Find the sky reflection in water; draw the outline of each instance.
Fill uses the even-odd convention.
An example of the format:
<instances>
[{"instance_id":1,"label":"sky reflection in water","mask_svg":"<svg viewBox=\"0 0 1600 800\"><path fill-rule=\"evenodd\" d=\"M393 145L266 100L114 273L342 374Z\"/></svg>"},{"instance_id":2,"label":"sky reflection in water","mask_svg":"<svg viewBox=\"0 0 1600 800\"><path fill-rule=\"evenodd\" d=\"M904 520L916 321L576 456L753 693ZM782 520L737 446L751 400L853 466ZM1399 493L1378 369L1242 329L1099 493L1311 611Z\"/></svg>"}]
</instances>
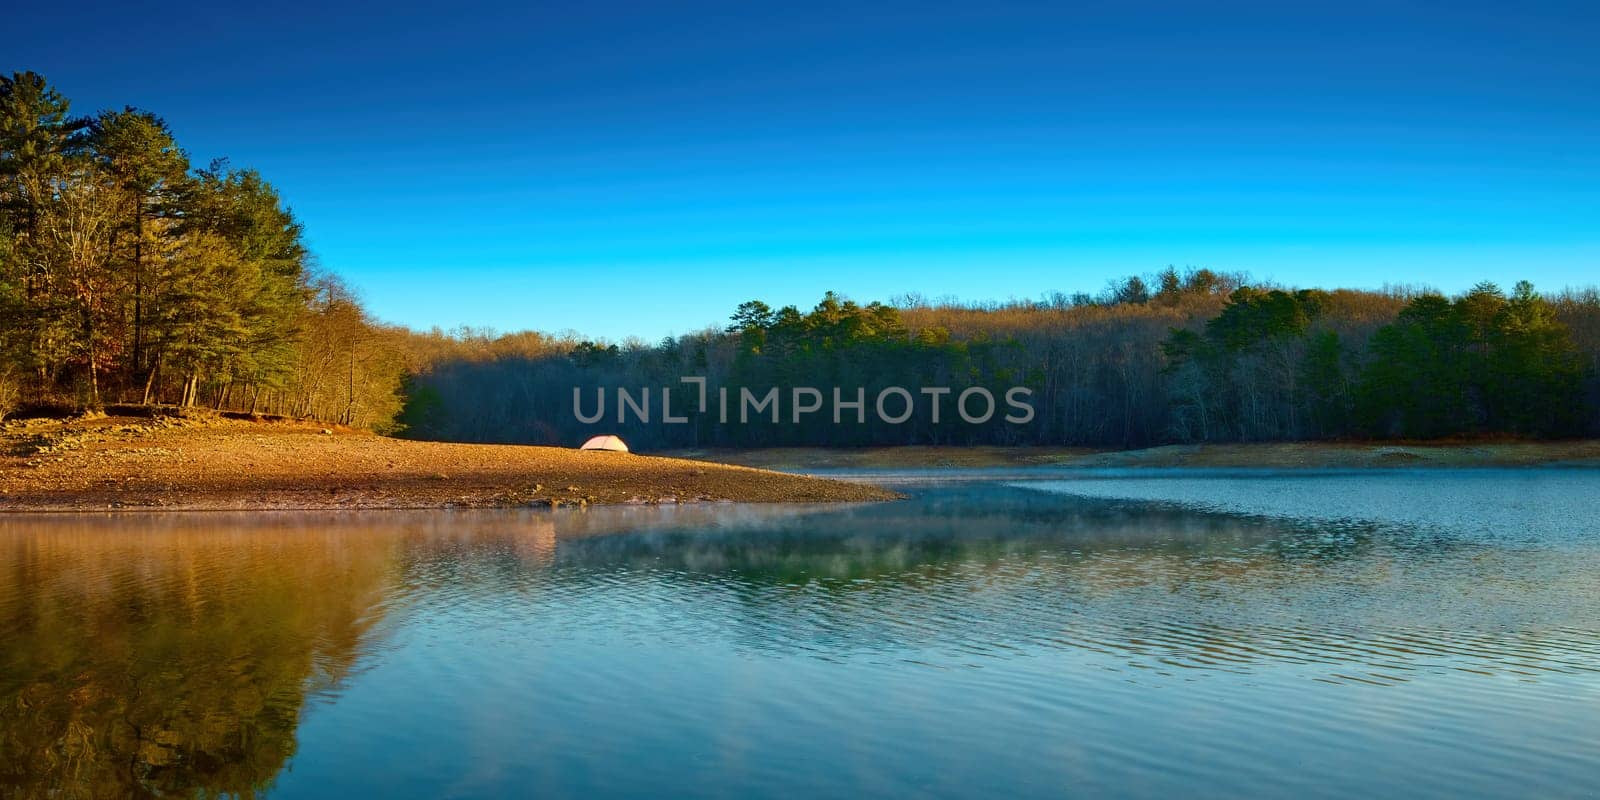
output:
<instances>
[{"instance_id":1,"label":"sky reflection in water","mask_svg":"<svg viewBox=\"0 0 1600 800\"><path fill-rule=\"evenodd\" d=\"M524 512L5 518L0 526L0 794L62 788L71 794L269 790L271 796L713 795L878 794L1058 796L1068 792L1234 796L1245 794L1589 795L1600 790L1600 491L1600 472L1551 470L1284 476L1100 475L1041 481L988 480L917 486L911 502L838 508L711 506Z\"/></svg>"}]
</instances>

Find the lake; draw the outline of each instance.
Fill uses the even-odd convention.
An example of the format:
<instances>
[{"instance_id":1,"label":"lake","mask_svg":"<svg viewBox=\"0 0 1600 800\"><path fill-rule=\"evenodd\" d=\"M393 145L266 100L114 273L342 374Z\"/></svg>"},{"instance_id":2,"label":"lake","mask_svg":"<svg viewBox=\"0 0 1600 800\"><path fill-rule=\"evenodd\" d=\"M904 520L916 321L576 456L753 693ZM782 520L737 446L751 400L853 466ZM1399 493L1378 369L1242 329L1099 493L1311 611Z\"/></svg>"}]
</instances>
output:
<instances>
[{"instance_id":1,"label":"lake","mask_svg":"<svg viewBox=\"0 0 1600 800\"><path fill-rule=\"evenodd\" d=\"M1588 797L1600 793L1600 471L1571 469L1273 473L1037 470L879 474L912 499L874 505L618 507L547 511L16 516L0 518L0 796L504 797L509 796L660 797L915 796L919 797L1252 796Z\"/></svg>"}]
</instances>

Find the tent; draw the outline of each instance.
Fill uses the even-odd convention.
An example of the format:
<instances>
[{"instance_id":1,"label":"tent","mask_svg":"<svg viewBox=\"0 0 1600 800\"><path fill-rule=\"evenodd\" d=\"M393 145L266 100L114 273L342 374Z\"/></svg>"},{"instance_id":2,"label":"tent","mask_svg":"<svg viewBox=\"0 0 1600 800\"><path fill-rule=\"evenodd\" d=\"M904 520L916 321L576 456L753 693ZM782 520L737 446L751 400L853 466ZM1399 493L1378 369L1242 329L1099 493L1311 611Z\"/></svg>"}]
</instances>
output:
<instances>
[{"instance_id":1,"label":"tent","mask_svg":"<svg viewBox=\"0 0 1600 800\"><path fill-rule=\"evenodd\" d=\"M629 448L622 439L614 435L599 435L591 438L581 445L580 450L599 450L623 452L629 452Z\"/></svg>"}]
</instances>

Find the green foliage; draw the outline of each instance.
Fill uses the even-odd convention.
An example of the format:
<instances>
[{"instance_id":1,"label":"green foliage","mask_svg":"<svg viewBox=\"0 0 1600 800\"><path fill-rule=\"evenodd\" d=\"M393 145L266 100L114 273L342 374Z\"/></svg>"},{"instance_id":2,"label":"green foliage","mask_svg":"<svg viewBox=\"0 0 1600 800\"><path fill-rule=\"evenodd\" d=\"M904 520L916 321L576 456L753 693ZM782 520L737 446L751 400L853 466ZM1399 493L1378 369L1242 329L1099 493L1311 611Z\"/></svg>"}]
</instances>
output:
<instances>
[{"instance_id":1,"label":"green foliage","mask_svg":"<svg viewBox=\"0 0 1600 800\"><path fill-rule=\"evenodd\" d=\"M384 610L374 605L394 567L385 548L352 547L348 535L336 537L311 529L260 530L245 547L202 526L178 524L158 537L108 535L101 529L21 531L44 556L0 574L0 601L15 617L0 659L8 675L45 676L49 679L0 683L0 794L9 797L109 798L264 797L296 749L296 732L307 700L345 680Z\"/></svg>"},{"instance_id":2,"label":"green foliage","mask_svg":"<svg viewBox=\"0 0 1600 800\"><path fill-rule=\"evenodd\" d=\"M224 160L194 171L162 118L131 107L82 119L71 118L67 101L32 72L0 79L0 370L32 400L55 401L65 397L93 407L108 393L116 399L318 416L351 424L383 425L396 413L404 359L394 334L377 329L339 286L318 306L307 252L299 223L270 184L254 170L230 168Z\"/></svg>"},{"instance_id":3,"label":"green foliage","mask_svg":"<svg viewBox=\"0 0 1600 800\"><path fill-rule=\"evenodd\" d=\"M1307 336L1323 309L1328 295L1315 289L1289 292L1242 286L1232 292L1220 313L1203 324L1203 333L1175 328L1162 346L1176 388L1173 433L1180 439L1236 439L1251 440L1305 437L1323 429L1331 412L1329 395L1340 382L1337 335L1331 341L1334 352L1328 352L1329 340L1318 336L1319 349L1308 350ZM1316 406L1308 416L1306 405Z\"/></svg>"},{"instance_id":4,"label":"green foliage","mask_svg":"<svg viewBox=\"0 0 1600 800\"><path fill-rule=\"evenodd\" d=\"M1435 293L1412 297L1390 322L1373 331L1365 348L1336 331L1328 314L1336 295L1314 290L1291 292L1242 287L1232 293L1221 312L1204 323L1202 331L1176 328L1162 345L1173 390L1173 433L1178 439L1237 440L1373 435L1427 438L1461 434L1572 435L1582 432L1589 418L1583 393L1585 374L1582 358L1552 307L1524 281L1508 299L1494 284L1482 283L1453 301Z\"/></svg>"},{"instance_id":5,"label":"green foliage","mask_svg":"<svg viewBox=\"0 0 1600 800\"><path fill-rule=\"evenodd\" d=\"M437 429L444 421L441 416L445 413L443 393L422 381L415 374L407 374L402 387L403 405L390 431L400 435L414 430L421 431Z\"/></svg>"},{"instance_id":6,"label":"green foliage","mask_svg":"<svg viewBox=\"0 0 1600 800\"><path fill-rule=\"evenodd\" d=\"M1465 389L1469 379L1465 349L1469 332L1450 300L1438 295L1425 295L1409 303L1395 322L1377 331L1371 344L1372 360L1364 371L1361 387L1361 418L1364 428L1380 435L1439 436L1468 429L1473 422Z\"/></svg>"},{"instance_id":7,"label":"green foliage","mask_svg":"<svg viewBox=\"0 0 1600 800\"><path fill-rule=\"evenodd\" d=\"M725 329L644 346L561 340L535 333L426 335L377 326L338 279L314 273L299 222L263 175L218 161L196 170L161 117L131 107L75 118L67 100L33 72L0 77L0 414L24 402L164 402L303 416L381 428L397 420L418 435L546 441L572 439L571 389L676 385L680 375L704 375L712 389L814 386L875 394L884 387L985 387L998 397L1015 384L1036 390L1037 418L1027 426L934 424L926 409L904 424L837 424L820 416L802 425L643 427L625 433L673 444L1041 443L1133 446L1168 441L1259 440L1360 435L1429 437L1461 434L1568 435L1600 432L1600 301L1570 295L1553 305L1522 282L1509 294L1483 283L1460 297L1254 287L1240 276L1193 268L1114 280L1098 296L1054 294L1039 302L936 307L918 298L864 305L829 291L809 310L752 300L737 307Z\"/></svg>"},{"instance_id":8,"label":"green foliage","mask_svg":"<svg viewBox=\"0 0 1600 800\"><path fill-rule=\"evenodd\" d=\"M1302 337L1320 311L1321 292L1310 290L1289 293L1278 290L1264 291L1242 286L1230 295L1228 304L1220 314L1206 324L1206 337L1229 351L1244 350L1269 340Z\"/></svg>"},{"instance_id":9,"label":"green foliage","mask_svg":"<svg viewBox=\"0 0 1600 800\"><path fill-rule=\"evenodd\" d=\"M1585 418L1582 390L1583 366L1566 326L1556 320L1553 308L1526 282L1519 283L1509 299L1493 284L1481 284L1453 302L1439 295L1425 295L1410 302L1394 323L1379 330L1372 340L1372 357L1361 383L1361 423L1366 430L1379 435L1427 437L1494 432L1547 436L1579 434Z\"/></svg>"},{"instance_id":10,"label":"green foliage","mask_svg":"<svg viewBox=\"0 0 1600 800\"><path fill-rule=\"evenodd\" d=\"M600 344L590 341L584 341L575 346L570 355L573 362L581 367L594 367L617 363L620 355L620 349L615 345Z\"/></svg>"},{"instance_id":11,"label":"green foliage","mask_svg":"<svg viewBox=\"0 0 1600 800\"><path fill-rule=\"evenodd\" d=\"M1322 438L1340 435L1351 430L1354 407L1354 365L1337 332L1332 330L1324 330L1311 335L1306 344L1301 380L1306 394L1308 432L1313 436Z\"/></svg>"},{"instance_id":12,"label":"green foliage","mask_svg":"<svg viewBox=\"0 0 1600 800\"><path fill-rule=\"evenodd\" d=\"M428 411L407 435L473 441L574 443L595 432L620 433L637 447L908 444L1019 444L1137 446L1177 441L1226 441L1470 433L1547 435L1600 430L1594 411L1600 386L1600 295L1568 294L1552 305L1522 286L1509 298L1484 285L1463 297L1459 316L1448 299L1386 292L1291 290L1249 286L1238 276L1168 270L1143 283L1157 288L1147 302L1070 301L1058 293L1040 302L934 306L912 295L895 304L860 304L831 292L808 310L751 300L738 306L725 330L624 346L527 334L413 335L407 347L420 354L411 391ZM953 423L952 399L944 398L940 424L932 423L924 397L914 418L898 425L878 420L870 407L864 424L847 411L838 425L825 412L794 422L715 423L719 389L736 405L741 388L759 395L771 387L839 387L850 401L859 387L870 401L882 387L986 387L998 397L1014 384L1030 388L1037 416L1027 425ZM710 414L691 416L692 424L615 423L615 387L651 388L656 409L662 387L674 388L674 413L699 400L682 376L705 376ZM592 415L597 390L609 389L607 422L585 427L573 419L572 389L583 392L585 412ZM1401 420L1455 419L1451 424L1389 424ZM1449 392L1463 381L1477 381L1466 392Z\"/></svg>"},{"instance_id":13,"label":"green foliage","mask_svg":"<svg viewBox=\"0 0 1600 800\"><path fill-rule=\"evenodd\" d=\"M188 176L189 164L187 156L178 145L164 120L153 114L127 106L123 111L103 111L87 123L88 150L106 172L134 197L132 208L141 211L148 210L152 200L164 200L166 194L182 189Z\"/></svg>"}]
</instances>

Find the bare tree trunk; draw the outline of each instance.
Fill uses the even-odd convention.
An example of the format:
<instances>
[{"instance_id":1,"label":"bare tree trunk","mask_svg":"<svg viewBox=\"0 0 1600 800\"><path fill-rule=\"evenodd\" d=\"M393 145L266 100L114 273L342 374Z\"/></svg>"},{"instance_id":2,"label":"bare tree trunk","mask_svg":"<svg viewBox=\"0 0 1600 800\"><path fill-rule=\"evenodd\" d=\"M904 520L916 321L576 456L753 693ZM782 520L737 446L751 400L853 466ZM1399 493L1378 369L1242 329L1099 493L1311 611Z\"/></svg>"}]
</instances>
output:
<instances>
[{"instance_id":1,"label":"bare tree trunk","mask_svg":"<svg viewBox=\"0 0 1600 800\"><path fill-rule=\"evenodd\" d=\"M96 342L97 331L91 314L86 310L87 351L91 393L91 407L97 409L101 406L98 380L98 358L99 352Z\"/></svg>"},{"instance_id":2,"label":"bare tree trunk","mask_svg":"<svg viewBox=\"0 0 1600 800\"><path fill-rule=\"evenodd\" d=\"M154 387L159 373L160 359L158 359L151 365L146 377L142 402L145 406L152 403Z\"/></svg>"},{"instance_id":3,"label":"bare tree trunk","mask_svg":"<svg viewBox=\"0 0 1600 800\"><path fill-rule=\"evenodd\" d=\"M97 354L91 346L89 361L89 368L91 392L91 399L92 407L97 409L101 406L98 379L98 375Z\"/></svg>"},{"instance_id":4,"label":"bare tree trunk","mask_svg":"<svg viewBox=\"0 0 1600 800\"><path fill-rule=\"evenodd\" d=\"M132 361L135 374L145 368L143 361L142 298L142 217L143 196L135 197L135 215L134 280L134 307Z\"/></svg>"},{"instance_id":5,"label":"bare tree trunk","mask_svg":"<svg viewBox=\"0 0 1600 800\"><path fill-rule=\"evenodd\" d=\"M347 405L344 414L343 424L350 425L353 417L354 399L354 383L355 361L354 349L352 348L349 356Z\"/></svg>"}]
</instances>

